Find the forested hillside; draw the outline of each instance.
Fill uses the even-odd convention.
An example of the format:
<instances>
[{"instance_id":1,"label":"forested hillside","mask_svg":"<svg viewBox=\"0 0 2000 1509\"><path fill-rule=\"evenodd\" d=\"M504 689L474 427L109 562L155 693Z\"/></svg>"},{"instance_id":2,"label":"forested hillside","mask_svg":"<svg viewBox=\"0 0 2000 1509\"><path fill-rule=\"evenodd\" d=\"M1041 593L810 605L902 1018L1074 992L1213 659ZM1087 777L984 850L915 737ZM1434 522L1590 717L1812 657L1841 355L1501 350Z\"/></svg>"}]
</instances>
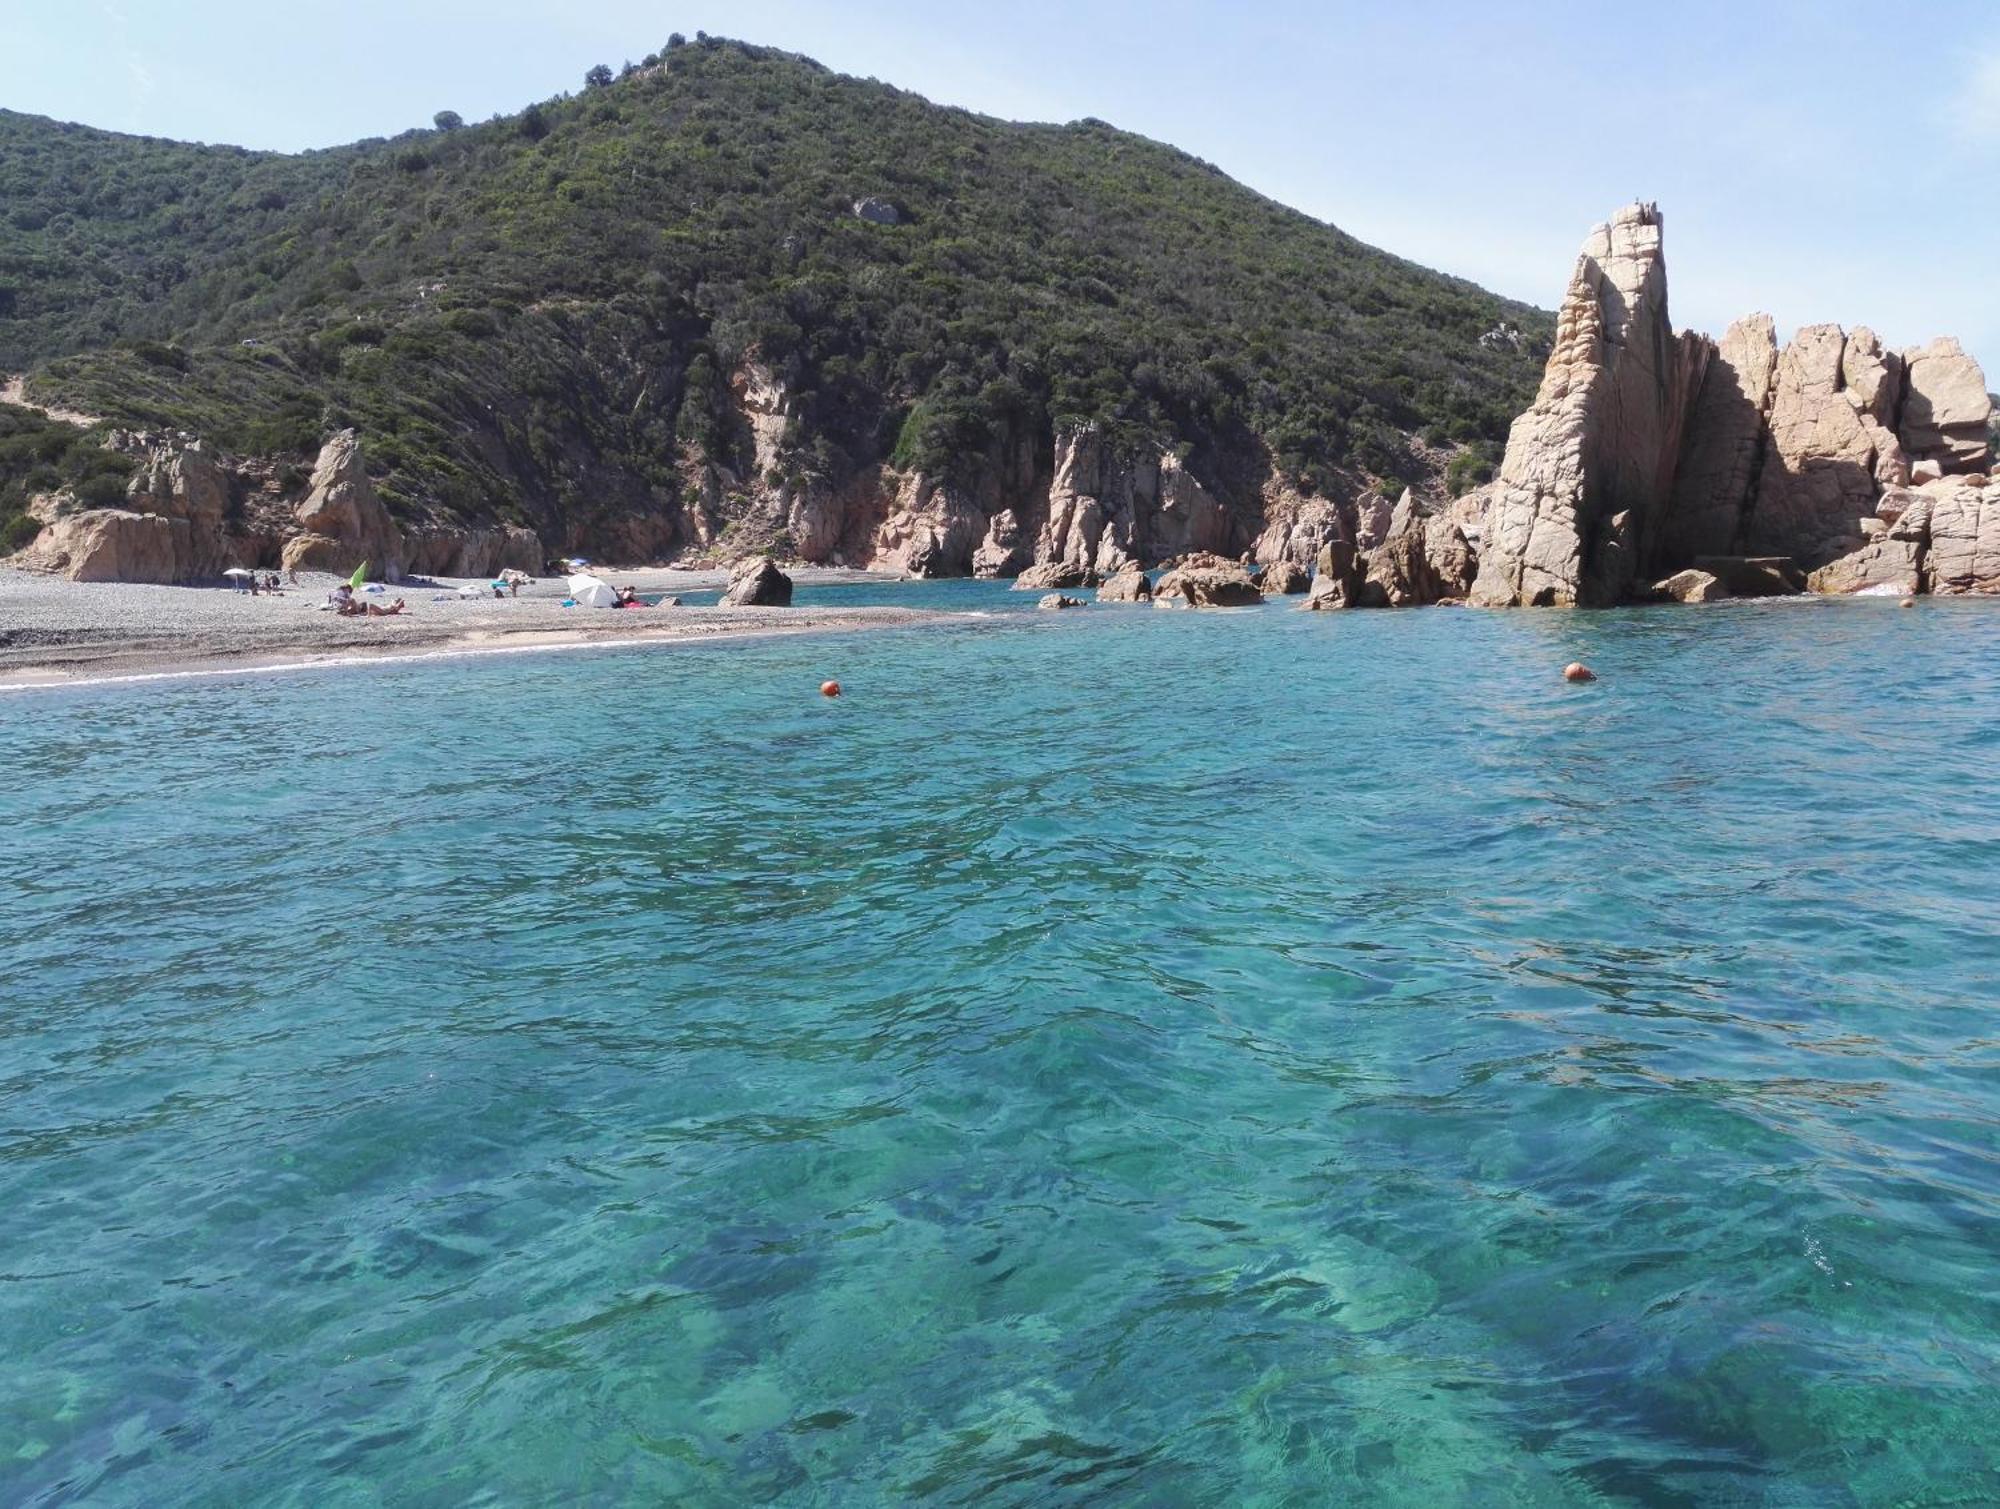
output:
<instances>
[{"instance_id":1,"label":"forested hillside","mask_svg":"<svg viewBox=\"0 0 2000 1509\"><path fill-rule=\"evenodd\" d=\"M1463 483L1491 458L1535 382L1549 317L1388 255L1259 196L1184 153L1095 122L1019 126L952 109L785 54L704 38L513 116L292 156L137 139L0 112L0 370L30 372L30 394L124 424L189 429L231 452L306 456L328 433L355 425L398 514L518 520L573 539L612 515L679 508L693 467L718 467L754 491L739 371L754 355L785 392L779 470L837 486L878 461L941 476L984 465L1000 445L1094 422L1118 444L1174 450L1224 492L1272 471L1307 489L1404 480Z\"/></svg>"}]
</instances>

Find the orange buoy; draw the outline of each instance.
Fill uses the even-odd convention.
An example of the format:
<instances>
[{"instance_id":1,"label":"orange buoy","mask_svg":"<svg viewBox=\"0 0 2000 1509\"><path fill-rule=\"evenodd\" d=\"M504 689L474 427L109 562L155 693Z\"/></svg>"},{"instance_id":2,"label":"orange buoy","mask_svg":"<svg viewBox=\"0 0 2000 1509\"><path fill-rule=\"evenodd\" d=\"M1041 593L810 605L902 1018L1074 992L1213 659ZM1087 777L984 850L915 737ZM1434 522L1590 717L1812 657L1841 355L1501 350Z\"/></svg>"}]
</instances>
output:
<instances>
[{"instance_id":1,"label":"orange buoy","mask_svg":"<svg viewBox=\"0 0 2000 1509\"><path fill-rule=\"evenodd\" d=\"M821 690L823 696L830 698L836 698L842 695L842 689L837 680L829 680L822 683Z\"/></svg>"},{"instance_id":2,"label":"orange buoy","mask_svg":"<svg viewBox=\"0 0 2000 1509\"><path fill-rule=\"evenodd\" d=\"M1566 681L1579 683L1596 681L1597 677L1590 668L1579 662L1572 662L1563 669L1563 676Z\"/></svg>"}]
</instances>

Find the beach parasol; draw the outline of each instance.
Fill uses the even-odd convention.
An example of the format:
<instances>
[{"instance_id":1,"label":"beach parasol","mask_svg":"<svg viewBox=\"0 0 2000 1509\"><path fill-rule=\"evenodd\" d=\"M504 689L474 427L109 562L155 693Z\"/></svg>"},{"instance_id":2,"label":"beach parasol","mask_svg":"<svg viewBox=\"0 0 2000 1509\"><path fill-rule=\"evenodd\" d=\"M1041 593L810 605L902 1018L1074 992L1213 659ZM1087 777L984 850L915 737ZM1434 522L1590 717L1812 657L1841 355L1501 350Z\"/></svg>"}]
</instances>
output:
<instances>
[{"instance_id":1,"label":"beach parasol","mask_svg":"<svg viewBox=\"0 0 2000 1509\"><path fill-rule=\"evenodd\" d=\"M615 608L617 604L617 594L609 584L596 577L584 574L570 576L567 584L570 597L580 606L591 608Z\"/></svg>"},{"instance_id":2,"label":"beach parasol","mask_svg":"<svg viewBox=\"0 0 2000 1509\"><path fill-rule=\"evenodd\" d=\"M357 591L362 587L366 578L367 564L364 560L355 570L349 580L349 586Z\"/></svg>"},{"instance_id":3,"label":"beach parasol","mask_svg":"<svg viewBox=\"0 0 2000 1509\"><path fill-rule=\"evenodd\" d=\"M226 577L233 578L250 577L254 575L250 569L239 567L233 567L225 570L222 574Z\"/></svg>"}]
</instances>

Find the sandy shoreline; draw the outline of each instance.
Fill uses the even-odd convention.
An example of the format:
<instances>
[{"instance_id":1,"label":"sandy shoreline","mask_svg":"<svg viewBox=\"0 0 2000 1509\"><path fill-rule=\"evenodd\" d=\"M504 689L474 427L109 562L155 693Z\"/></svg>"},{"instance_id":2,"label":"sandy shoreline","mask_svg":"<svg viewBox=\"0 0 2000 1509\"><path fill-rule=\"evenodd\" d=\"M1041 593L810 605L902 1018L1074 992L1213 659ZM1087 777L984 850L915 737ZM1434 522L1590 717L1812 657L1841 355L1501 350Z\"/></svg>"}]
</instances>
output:
<instances>
[{"instance_id":1,"label":"sandy shoreline","mask_svg":"<svg viewBox=\"0 0 2000 1509\"><path fill-rule=\"evenodd\" d=\"M725 608L712 606L615 611L563 608L563 580L540 580L507 599L457 597L462 580L435 578L394 587L372 602L406 601L406 611L393 617L349 618L318 610L336 579L316 573L282 595L251 597L226 588L73 582L0 568L0 691L479 655L894 627L936 620L945 615L892 607ZM608 572L608 578L648 593L713 591L724 584L724 574L651 568ZM800 586L878 580L859 572L812 570L794 574Z\"/></svg>"}]
</instances>

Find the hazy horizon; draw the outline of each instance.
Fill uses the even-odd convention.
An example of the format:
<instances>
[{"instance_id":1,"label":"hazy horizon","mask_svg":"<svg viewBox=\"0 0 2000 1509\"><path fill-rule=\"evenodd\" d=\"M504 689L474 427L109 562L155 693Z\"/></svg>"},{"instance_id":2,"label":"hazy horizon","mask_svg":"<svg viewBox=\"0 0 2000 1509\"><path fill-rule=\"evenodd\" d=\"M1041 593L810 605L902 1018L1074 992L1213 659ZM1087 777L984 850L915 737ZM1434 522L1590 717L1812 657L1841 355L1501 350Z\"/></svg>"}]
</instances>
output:
<instances>
[{"instance_id":1,"label":"hazy horizon","mask_svg":"<svg viewBox=\"0 0 2000 1509\"><path fill-rule=\"evenodd\" d=\"M1020 4L1004 15L936 17L902 0L830 8L797 3L696 4L667 16L625 0L582 6L502 0L470 19L457 5L307 4L280 22L243 0L208 0L170 12L105 4L19 18L23 43L0 59L0 106L110 130L265 150L308 151L425 127L440 109L478 120L576 89L593 63L619 67L699 29L810 56L839 72L882 80L941 104L1026 123L1095 117L1203 158L1257 192L1395 254L1548 309L1559 301L1583 235L1622 203L1649 198L1663 209L1675 323L1718 333L1738 315L1769 310L1784 336L1803 323L1867 324L1894 347L1956 334L1995 377L2000 364L2000 315L1984 292L1997 213L1965 190L2000 164L2000 17L1957 3L1932 8L1929 28L1888 35L1857 6L1778 3L1749 16L1710 2L1640 21L1557 3L1502 17L1456 2L1386 19L1353 6L1276 5L1239 17L1211 4Z\"/></svg>"}]
</instances>

